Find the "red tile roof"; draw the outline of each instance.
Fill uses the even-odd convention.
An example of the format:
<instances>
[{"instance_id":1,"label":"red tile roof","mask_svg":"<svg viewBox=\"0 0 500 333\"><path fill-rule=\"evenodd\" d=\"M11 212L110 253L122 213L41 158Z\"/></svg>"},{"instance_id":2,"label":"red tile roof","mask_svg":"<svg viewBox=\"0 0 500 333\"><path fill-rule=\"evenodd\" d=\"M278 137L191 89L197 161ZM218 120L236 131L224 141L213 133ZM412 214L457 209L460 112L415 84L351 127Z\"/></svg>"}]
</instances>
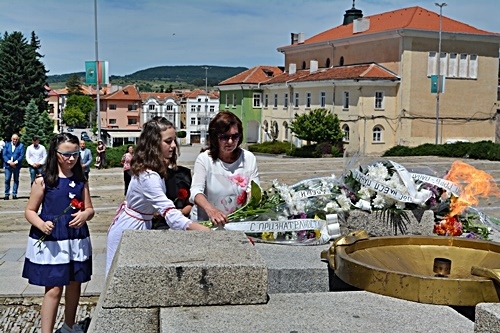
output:
<instances>
[{"instance_id":1,"label":"red tile roof","mask_svg":"<svg viewBox=\"0 0 500 333\"><path fill-rule=\"evenodd\" d=\"M244 84L257 84L267 80L283 73L283 69L279 67L275 66L256 66L223 81L218 84L219 85Z\"/></svg>"},{"instance_id":2,"label":"red tile roof","mask_svg":"<svg viewBox=\"0 0 500 333\"><path fill-rule=\"evenodd\" d=\"M312 37L305 40L303 44L308 44L333 40L347 38L359 35L367 35L380 32L407 29L429 31L439 31L439 14L435 12L427 10L418 6L415 6L364 17L369 20L369 29L363 32L353 33L353 23L338 26L320 33ZM478 29L469 25L449 18L443 15L442 18L442 32L448 32L481 35L495 35L499 36L500 34Z\"/></svg>"},{"instance_id":3,"label":"red tile roof","mask_svg":"<svg viewBox=\"0 0 500 333\"><path fill-rule=\"evenodd\" d=\"M107 95L102 96L101 99L112 100L134 100L132 101L142 100L139 92L135 85L128 85L122 89Z\"/></svg>"},{"instance_id":4,"label":"red tile roof","mask_svg":"<svg viewBox=\"0 0 500 333\"><path fill-rule=\"evenodd\" d=\"M140 92L141 100L146 100L149 98L154 98L158 100L164 100L168 98L178 99L177 98L178 96L174 93L165 93L147 92Z\"/></svg>"},{"instance_id":5,"label":"red tile roof","mask_svg":"<svg viewBox=\"0 0 500 333\"><path fill-rule=\"evenodd\" d=\"M263 85L267 84L291 82L304 82L332 80L388 80L392 81L399 80L399 77L394 73L375 63L368 64L362 64L345 66L321 69L312 73L308 70L300 70L292 75L288 75L288 73L284 73L272 79L262 82Z\"/></svg>"}]
</instances>

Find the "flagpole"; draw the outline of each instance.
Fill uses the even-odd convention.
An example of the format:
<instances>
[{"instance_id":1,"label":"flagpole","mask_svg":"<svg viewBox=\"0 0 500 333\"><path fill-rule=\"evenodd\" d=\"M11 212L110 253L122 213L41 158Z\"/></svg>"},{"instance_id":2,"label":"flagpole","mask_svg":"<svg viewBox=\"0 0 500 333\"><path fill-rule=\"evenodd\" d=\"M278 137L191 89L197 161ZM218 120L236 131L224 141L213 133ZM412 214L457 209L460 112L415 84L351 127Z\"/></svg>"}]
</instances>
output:
<instances>
[{"instance_id":1,"label":"flagpole","mask_svg":"<svg viewBox=\"0 0 500 333\"><path fill-rule=\"evenodd\" d=\"M101 129L100 106L100 86L101 76L98 70L97 69L96 92L97 96L96 101L96 107L97 123L98 131L97 135L98 141L101 140ZM95 51L96 65L96 69L100 68L99 67L98 48L98 39L97 16L97 0L94 0L95 32Z\"/></svg>"}]
</instances>

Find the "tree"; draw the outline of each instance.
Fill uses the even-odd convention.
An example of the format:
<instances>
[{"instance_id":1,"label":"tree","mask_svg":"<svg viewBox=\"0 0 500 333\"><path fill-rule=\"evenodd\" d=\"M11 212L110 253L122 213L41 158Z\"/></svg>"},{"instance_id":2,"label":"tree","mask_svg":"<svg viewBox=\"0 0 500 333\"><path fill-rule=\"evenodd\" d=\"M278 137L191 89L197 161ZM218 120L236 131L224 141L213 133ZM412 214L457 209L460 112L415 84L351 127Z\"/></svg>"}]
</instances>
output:
<instances>
[{"instance_id":1,"label":"tree","mask_svg":"<svg viewBox=\"0 0 500 333\"><path fill-rule=\"evenodd\" d=\"M75 126L78 124L82 124L86 122L86 115L82 112L80 108L76 106L66 106L63 113L62 117L65 124L69 126Z\"/></svg>"},{"instance_id":2,"label":"tree","mask_svg":"<svg viewBox=\"0 0 500 333\"><path fill-rule=\"evenodd\" d=\"M68 96L77 95L83 95L83 93L81 89L81 84L80 77L75 73L71 75L66 83L67 90L68 92Z\"/></svg>"},{"instance_id":3,"label":"tree","mask_svg":"<svg viewBox=\"0 0 500 333\"><path fill-rule=\"evenodd\" d=\"M342 130L340 127L340 122L336 114L335 116L329 111L325 109L315 109L306 114L299 115L295 113L295 120L292 121L290 127L291 131L300 139L319 143L326 142L335 145L342 141L344 135Z\"/></svg>"},{"instance_id":4,"label":"tree","mask_svg":"<svg viewBox=\"0 0 500 333\"><path fill-rule=\"evenodd\" d=\"M77 108L83 115L83 119L77 123L73 123L72 125L83 124L87 124L89 121L89 116L91 112L95 107L95 103L93 99L89 96L85 95L73 95L68 97L66 101L66 105L63 114L63 119L64 119L66 124L71 124L66 121L66 117L64 117L64 114L67 112L68 108ZM69 118L73 119L73 116Z\"/></svg>"},{"instance_id":5,"label":"tree","mask_svg":"<svg viewBox=\"0 0 500 333\"><path fill-rule=\"evenodd\" d=\"M31 35L31 41L29 44L20 31L9 34L6 31L0 39L0 132L4 137L9 138L14 133L19 133L23 129L26 108L32 99L33 99L39 113L47 109L48 105L45 99L46 92L45 85L47 77L44 65L40 60L43 57L37 52L40 47L40 43L33 31Z\"/></svg>"},{"instance_id":6,"label":"tree","mask_svg":"<svg viewBox=\"0 0 500 333\"><path fill-rule=\"evenodd\" d=\"M30 145L33 137L38 137L43 145L47 145L52 137L54 125L52 120L50 119L47 111L44 111L41 113L38 112L38 108L36 104L34 99L32 99L26 108L25 112L24 123L24 132L21 138L22 143L26 146Z\"/></svg>"}]
</instances>

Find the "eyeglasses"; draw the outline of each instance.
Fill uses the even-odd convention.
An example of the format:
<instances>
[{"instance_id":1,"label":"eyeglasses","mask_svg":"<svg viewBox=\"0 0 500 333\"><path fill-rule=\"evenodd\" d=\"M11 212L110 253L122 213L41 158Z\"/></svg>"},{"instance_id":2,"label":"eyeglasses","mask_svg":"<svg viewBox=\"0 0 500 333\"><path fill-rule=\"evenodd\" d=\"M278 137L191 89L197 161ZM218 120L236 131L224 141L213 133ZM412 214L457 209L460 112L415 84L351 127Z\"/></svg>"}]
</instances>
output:
<instances>
[{"instance_id":1,"label":"eyeglasses","mask_svg":"<svg viewBox=\"0 0 500 333\"><path fill-rule=\"evenodd\" d=\"M234 142L239 140L241 138L241 134L240 133L236 133L231 135L227 134L222 134L218 135L218 138L219 140L227 142L230 139Z\"/></svg>"},{"instance_id":2,"label":"eyeglasses","mask_svg":"<svg viewBox=\"0 0 500 333\"><path fill-rule=\"evenodd\" d=\"M80 151L78 150L79 151L69 152L64 152L58 151L56 152L63 156L63 158L68 159L71 157L75 158L74 159L78 158Z\"/></svg>"}]
</instances>

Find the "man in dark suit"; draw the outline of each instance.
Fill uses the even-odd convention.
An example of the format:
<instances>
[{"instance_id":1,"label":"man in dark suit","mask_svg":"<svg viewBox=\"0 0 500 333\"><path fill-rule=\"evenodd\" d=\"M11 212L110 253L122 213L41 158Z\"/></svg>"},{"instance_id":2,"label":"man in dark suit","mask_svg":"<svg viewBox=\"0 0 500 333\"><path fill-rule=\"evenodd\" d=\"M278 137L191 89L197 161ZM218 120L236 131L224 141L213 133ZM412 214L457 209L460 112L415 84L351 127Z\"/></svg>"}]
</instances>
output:
<instances>
[{"instance_id":1,"label":"man in dark suit","mask_svg":"<svg viewBox=\"0 0 500 333\"><path fill-rule=\"evenodd\" d=\"M11 142L7 142L2 152L4 162L5 176L5 193L4 200L9 200L10 192L10 184L12 176L14 176L14 184L12 192L13 199L17 199L18 192L20 171L22 166L22 162L24 155L24 145L19 141L19 137L17 134L13 134L11 138Z\"/></svg>"}]
</instances>

